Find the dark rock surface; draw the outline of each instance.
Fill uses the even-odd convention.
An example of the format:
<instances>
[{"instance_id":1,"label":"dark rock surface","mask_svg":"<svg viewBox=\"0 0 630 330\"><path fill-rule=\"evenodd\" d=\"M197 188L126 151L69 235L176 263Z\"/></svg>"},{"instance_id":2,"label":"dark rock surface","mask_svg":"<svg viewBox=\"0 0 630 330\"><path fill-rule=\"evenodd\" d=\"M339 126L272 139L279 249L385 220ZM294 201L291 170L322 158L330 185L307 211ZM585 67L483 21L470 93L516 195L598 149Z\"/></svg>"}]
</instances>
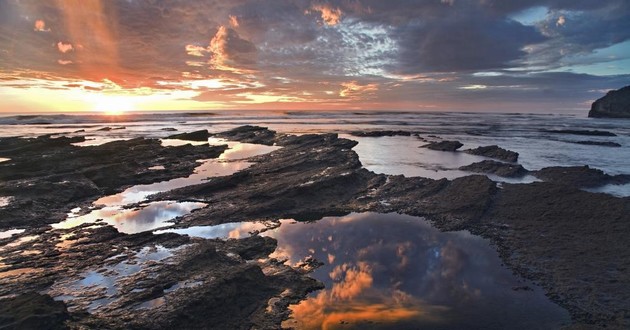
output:
<instances>
[{"instance_id":1,"label":"dark rock surface","mask_svg":"<svg viewBox=\"0 0 630 330\"><path fill-rule=\"evenodd\" d=\"M276 132L272 130L268 130L267 128L257 126L245 125L228 131L216 134L217 137L232 140L238 141L246 143L251 143L267 145L274 145L275 136Z\"/></svg>"},{"instance_id":2,"label":"dark rock surface","mask_svg":"<svg viewBox=\"0 0 630 330\"><path fill-rule=\"evenodd\" d=\"M455 151L463 146L463 144L458 141L454 141L444 140L446 141L432 142L431 143L421 146L432 150L443 151Z\"/></svg>"},{"instance_id":3,"label":"dark rock surface","mask_svg":"<svg viewBox=\"0 0 630 330\"><path fill-rule=\"evenodd\" d=\"M379 131L354 131L350 133L351 135L359 137L372 137L393 136L410 136L415 133L413 133L408 131L396 130L383 130Z\"/></svg>"},{"instance_id":4,"label":"dark rock surface","mask_svg":"<svg viewBox=\"0 0 630 330\"><path fill-rule=\"evenodd\" d=\"M248 126L215 135L235 140L283 146L274 152L250 159L255 165L229 176L218 177L200 184L153 195L150 200L191 200L205 202L208 206L176 219L176 226L213 225L230 222L290 218L298 220L316 220L322 217L363 211L396 212L427 217L441 230L467 230L492 240L506 263L518 273L541 284L551 299L568 309L577 325L627 329L630 323L626 313L630 305L630 250L626 237L630 229L630 199L582 191L576 188L606 182L623 182L628 176L611 176L589 168L547 168L534 173L548 182L515 185L503 184L501 190L487 176L473 175L452 180L383 175L364 170L353 148L356 142L330 134L282 135L260 127ZM29 230L15 237L1 240L0 298L15 292L44 291L53 296L64 294L63 285L84 278L86 272L106 269L124 261L137 262L135 254L146 248L177 248L168 262L156 263L119 283L112 307L90 314L83 312L92 300L103 298L108 292L89 290L67 304L71 319L65 323L78 328L199 328L212 326L218 328L280 328L280 322L288 316L287 306L304 298L308 292L321 288L321 284L305 276L307 269L293 268L267 256L275 249L275 240L258 236L237 240L206 240L171 234L121 234L110 226L90 224L70 229L49 231L36 216L16 218L13 214L0 220ZM134 140L80 150L46 138L34 142L7 141L0 150L29 150L30 159L43 152L51 161L44 170L54 172L60 163L65 175L83 173L81 167L65 164L64 158L76 157L89 167L115 156L117 162L136 162L143 165L132 169L168 164L187 157L209 158L210 147L162 148L157 140ZM76 203L74 194L91 196L78 198L89 202L103 193L103 186L119 192L121 181L141 182L157 179L134 171L114 181L86 179L82 185L69 185L63 202L49 203L48 214L67 212ZM1 189L27 187L29 171L20 171L0 164L0 176L13 179ZM49 194L53 180L33 170L36 189L24 196L13 195L20 200L36 194ZM29 245L43 252L38 254L21 254L22 246L8 246L15 238L35 236ZM165 296L170 303L150 308L138 307ZM171 289L174 283L202 282L193 288ZM13 164L22 152L12 151L6 166ZM116 174L116 167L107 163L101 177L111 169ZM156 154L164 153L163 162L147 160L156 158ZM56 147L42 148L41 143L60 144ZM182 165L179 172L188 174L191 168ZM45 209L31 209L34 215ZM32 149L31 143L39 143L38 148ZM312 259L304 264L317 265ZM97 156L107 151L109 156Z\"/></svg>"},{"instance_id":5,"label":"dark rock surface","mask_svg":"<svg viewBox=\"0 0 630 330\"><path fill-rule=\"evenodd\" d=\"M556 134L582 135L587 136L611 136L609 137L617 136L616 134L608 131L594 130L578 130L566 129L563 129L559 130L544 130L544 132Z\"/></svg>"},{"instance_id":6,"label":"dark rock surface","mask_svg":"<svg viewBox=\"0 0 630 330\"><path fill-rule=\"evenodd\" d=\"M500 160L508 162L517 162L519 154L515 152L501 148L495 144L490 146L481 146L477 148L464 150L464 152L475 155L482 156L490 158L494 158Z\"/></svg>"},{"instance_id":7,"label":"dark rock surface","mask_svg":"<svg viewBox=\"0 0 630 330\"><path fill-rule=\"evenodd\" d=\"M585 145L593 145L611 147L621 147L621 144L615 142L607 141L577 141L573 142L570 143L573 143Z\"/></svg>"},{"instance_id":8,"label":"dark rock surface","mask_svg":"<svg viewBox=\"0 0 630 330\"><path fill-rule=\"evenodd\" d=\"M598 169L591 168L588 166L577 166L573 167L549 167L536 171L531 172L533 175L545 181L580 188L585 188L602 186L608 184L624 184L630 182L630 175L621 175L611 176Z\"/></svg>"},{"instance_id":9,"label":"dark rock surface","mask_svg":"<svg viewBox=\"0 0 630 330\"><path fill-rule=\"evenodd\" d=\"M534 279L544 287L548 295L571 313L577 329L605 328L624 329L630 326L627 312L630 308L630 292L627 288L630 281L630 249L627 243L627 236L630 231L630 198L618 198L605 194L594 194L566 186L543 182L527 184L503 184L503 189L495 196L481 220L471 231L489 238L496 243L503 260L513 269L524 276Z\"/></svg>"},{"instance_id":10,"label":"dark rock surface","mask_svg":"<svg viewBox=\"0 0 630 330\"><path fill-rule=\"evenodd\" d=\"M189 175L197 165L196 160L218 157L228 146L197 146L187 145L175 147L162 147L159 140L152 140L139 138L125 141L116 141L97 146L77 147L70 143L84 141L84 137L66 138L52 138L46 136L33 139L0 138L0 156L9 158L12 160L0 163L0 196L13 196L14 202L0 209L0 229L18 226L35 227L62 220L71 209L83 203L88 203L105 194L116 193L131 185L151 183ZM166 171L153 171L148 168L158 165L165 166Z\"/></svg>"},{"instance_id":11,"label":"dark rock surface","mask_svg":"<svg viewBox=\"0 0 630 330\"><path fill-rule=\"evenodd\" d=\"M525 175L528 171L519 164L511 164L489 160L485 160L483 161L460 167L459 169L462 170L471 172L480 173L494 174L499 176L508 177L517 177Z\"/></svg>"},{"instance_id":12,"label":"dark rock surface","mask_svg":"<svg viewBox=\"0 0 630 330\"><path fill-rule=\"evenodd\" d=\"M44 329L67 329L64 323L70 317L63 302L53 300L49 295L43 295L33 292L29 293L21 293L14 297L0 300L0 329L23 329L27 330Z\"/></svg>"},{"instance_id":13,"label":"dark rock surface","mask_svg":"<svg viewBox=\"0 0 630 330\"><path fill-rule=\"evenodd\" d=\"M630 86L626 86L618 90L610 91L604 96L593 103L589 112L588 116L596 118L630 118Z\"/></svg>"},{"instance_id":14,"label":"dark rock surface","mask_svg":"<svg viewBox=\"0 0 630 330\"><path fill-rule=\"evenodd\" d=\"M208 139L211 135L208 131L209 130L201 130L197 131L185 133L182 133L173 135L166 137L169 139L176 139L192 141L207 141Z\"/></svg>"}]
</instances>

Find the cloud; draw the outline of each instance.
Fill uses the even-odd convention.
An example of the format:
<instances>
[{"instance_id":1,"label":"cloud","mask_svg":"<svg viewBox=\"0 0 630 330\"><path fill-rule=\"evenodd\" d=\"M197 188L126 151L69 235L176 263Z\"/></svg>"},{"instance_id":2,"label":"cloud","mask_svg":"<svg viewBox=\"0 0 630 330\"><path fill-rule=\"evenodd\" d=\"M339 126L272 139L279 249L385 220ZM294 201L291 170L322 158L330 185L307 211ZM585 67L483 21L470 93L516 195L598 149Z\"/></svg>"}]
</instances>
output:
<instances>
[{"instance_id":1,"label":"cloud","mask_svg":"<svg viewBox=\"0 0 630 330\"><path fill-rule=\"evenodd\" d=\"M60 41L60 42L57 43L57 49L62 53L66 53L70 51L74 50L73 45L69 43L67 43L67 44Z\"/></svg>"},{"instance_id":2,"label":"cloud","mask_svg":"<svg viewBox=\"0 0 630 330\"><path fill-rule=\"evenodd\" d=\"M331 6L327 4L315 4L310 7L310 10L306 11L307 14L311 12L319 12L323 23L329 26L333 26L339 24L341 20L343 14L340 8L336 8Z\"/></svg>"},{"instance_id":3,"label":"cloud","mask_svg":"<svg viewBox=\"0 0 630 330\"><path fill-rule=\"evenodd\" d=\"M231 27L236 28L240 25L238 20L236 16L230 15L229 14L229 18L230 26L233 26Z\"/></svg>"},{"instance_id":4,"label":"cloud","mask_svg":"<svg viewBox=\"0 0 630 330\"><path fill-rule=\"evenodd\" d=\"M562 14L558 19L556 23L556 26L563 26L566 22L565 18Z\"/></svg>"},{"instance_id":5,"label":"cloud","mask_svg":"<svg viewBox=\"0 0 630 330\"><path fill-rule=\"evenodd\" d=\"M202 57L206 56L208 49L205 47L190 44L185 46L186 53L191 56Z\"/></svg>"},{"instance_id":6,"label":"cloud","mask_svg":"<svg viewBox=\"0 0 630 330\"><path fill-rule=\"evenodd\" d=\"M378 84L374 83L361 84L356 81L352 81L346 82L341 83L341 88L338 96L349 98L353 98L364 97L369 94L375 93L378 89Z\"/></svg>"},{"instance_id":7,"label":"cloud","mask_svg":"<svg viewBox=\"0 0 630 330\"><path fill-rule=\"evenodd\" d=\"M221 25L217 32L211 40L208 49L211 55L210 63L212 67L219 70L234 71L243 71L255 63L254 55L255 57L256 48L253 43L240 37L238 33L234 30Z\"/></svg>"},{"instance_id":8,"label":"cloud","mask_svg":"<svg viewBox=\"0 0 630 330\"><path fill-rule=\"evenodd\" d=\"M64 60L60 59L56 62L58 62L58 64L63 65L68 65L73 63L73 62L69 60Z\"/></svg>"},{"instance_id":9,"label":"cloud","mask_svg":"<svg viewBox=\"0 0 630 330\"><path fill-rule=\"evenodd\" d=\"M48 28L46 28L46 24L44 20L36 20L34 24L34 31L43 32L49 32L52 31Z\"/></svg>"}]
</instances>

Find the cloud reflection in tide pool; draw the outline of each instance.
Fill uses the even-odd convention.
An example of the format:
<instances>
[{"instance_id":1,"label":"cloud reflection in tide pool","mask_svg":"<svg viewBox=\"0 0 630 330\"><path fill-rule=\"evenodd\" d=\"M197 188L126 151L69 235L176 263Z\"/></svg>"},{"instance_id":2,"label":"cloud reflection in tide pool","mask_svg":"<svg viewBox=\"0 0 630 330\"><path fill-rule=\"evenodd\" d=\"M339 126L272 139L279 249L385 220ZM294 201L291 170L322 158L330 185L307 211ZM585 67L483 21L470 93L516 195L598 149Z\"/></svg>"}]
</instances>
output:
<instances>
[{"instance_id":1,"label":"cloud reflection in tide pool","mask_svg":"<svg viewBox=\"0 0 630 330\"><path fill-rule=\"evenodd\" d=\"M380 329L399 328L460 329L465 328L490 329L513 329L556 328L570 320L567 312L549 301L537 287L516 277L502 265L497 253L485 240L465 232L440 232L422 218L396 214L361 213L340 217L330 217L311 223L283 223L279 228L263 233L278 240L278 247L273 256L294 264L309 256L327 263L313 272L312 276L323 282L326 288L313 294L307 299L292 307L293 318L287 321L285 326L303 329L372 328Z\"/></svg>"},{"instance_id":2,"label":"cloud reflection in tide pool","mask_svg":"<svg viewBox=\"0 0 630 330\"><path fill-rule=\"evenodd\" d=\"M152 230L170 225L168 221L180 216L190 213L192 210L204 207L208 204L195 202L185 202L161 201L146 204L136 209L122 209L119 207L105 207L80 216L70 216L65 221L52 225L53 228L62 229L72 228L85 223L92 223L101 219L110 225L114 226L119 232L131 234Z\"/></svg>"}]
</instances>

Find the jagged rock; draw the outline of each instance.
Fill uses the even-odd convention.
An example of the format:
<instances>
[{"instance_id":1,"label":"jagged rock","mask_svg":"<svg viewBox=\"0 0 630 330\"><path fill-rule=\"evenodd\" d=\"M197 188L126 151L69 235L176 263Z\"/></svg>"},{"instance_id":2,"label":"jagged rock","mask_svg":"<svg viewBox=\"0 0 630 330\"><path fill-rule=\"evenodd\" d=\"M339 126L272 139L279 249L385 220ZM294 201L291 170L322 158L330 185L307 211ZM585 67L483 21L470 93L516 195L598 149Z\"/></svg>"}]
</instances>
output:
<instances>
[{"instance_id":1,"label":"jagged rock","mask_svg":"<svg viewBox=\"0 0 630 330\"><path fill-rule=\"evenodd\" d=\"M528 171L519 164L511 164L489 160L485 160L483 161L460 167L459 169L461 170L479 173L483 173L494 174L499 176L508 177L517 177L525 175Z\"/></svg>"},{"instance_id":2,"label":"jagged rock","mask_svg":"<svg viewBox=\"0 0 630 330\"><path fill-rule=\"evenodd\" d=\"M443 151L455 151L463 146L463 144L458 141L452 141L444 140L446 141L433 142L426 145L421 146L432 150Z\"/></svg>"},{"instance_id":3,"label":"jagged rock","mask_svg":"<svg viewBox=\"0 0 630 330\"><path fill-rule=\"evenodd\" d=\"M501 148L496 145L492 145L490 146L481 146L477 148L473 149L468 149L463 152L475 155L498 159L503 161L512 162L517 162L519 154L515 152Z\"/></svg>"},{"instance_id":4,"label":"jagged rock","mask_svg":"<svg viewBox=\"0 0 630 330\"><path fill-rule=\"evenodd\" d=\"M207 141L208 139L211 135L207 130L198 130L200 131L196 131L188 133L182 133L173 135L166 137L169 139L176 139L194 141Z\"/></svg>"},{"instance_id":5,"label":"jagged rock","mask_svg":"<svg viewBox=\"0 0 630 330\"><path fill-rule=\"evenodd\" d=\"M224 138L230 140L239 141L245 143L251 143L267 145L273 145L275 141L275 137L276 132L268 129L264 127L256 126L247 125L238 127L228 131L216 134L217 137Z\"/></svg>"},{"instance_id":6,"label":"jagged rock","mask_svg":"<svg viewBox=\"0 0 630 330\"><path fill-rule=\"evenodd\" d=\"M589 117L598 118L630 118L630 85L617 90L609 91L605 96L595 101L592 105L588 115Z\"/></svg>"},{"instance_id":7,"label":"jagged rock","mask_svg":"<svg viewBox=\"0 0 630 330\"><path fill-rule=\"evenodd\" d=\"M622 184L630 182L630 175L621 175L611 176L598 169L591 168L588 166L576 166L572 167L548 167L531 173L544 181L558 183L564 185L581 188L596 187L611 183Z\"/></svg>"},{"instance_id":8,"label":"jagged rock","mask_svg":"<svg viewBox=\"0 0 630 330\"><path fill-rule=\"evenodd\" d=\"M69 315L65 305L62 301L56 301L47 295L43 295L33 292L28 293L23 293L11 298L0 300L0 329L68 329L64 324L65 320L69 319Z\"/></svg>"}]
</instances>

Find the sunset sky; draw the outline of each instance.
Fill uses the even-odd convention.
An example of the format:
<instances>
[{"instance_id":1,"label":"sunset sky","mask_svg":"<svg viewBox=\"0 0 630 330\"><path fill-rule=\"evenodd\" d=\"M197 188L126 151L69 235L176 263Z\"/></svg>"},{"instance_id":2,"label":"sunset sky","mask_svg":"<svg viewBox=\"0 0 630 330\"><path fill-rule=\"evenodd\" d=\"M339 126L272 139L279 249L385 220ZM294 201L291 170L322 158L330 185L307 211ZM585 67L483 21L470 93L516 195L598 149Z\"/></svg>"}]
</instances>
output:
<instances>
[{"instance_id":1,"label":"sunset sky","mask_svg":"<svg viewBox=\"0 0 630 330\"><path fill-rule=\"evenodd\" d=\"M310 0L232 0L228 1L158 0L0 0L0 112L11 112L250 109L308 110L359 109L441 111L496 111L559 112L590 108L590 103L608 90L630 85L630 1L626 0Z\"/></svg>"}]
</instances>

